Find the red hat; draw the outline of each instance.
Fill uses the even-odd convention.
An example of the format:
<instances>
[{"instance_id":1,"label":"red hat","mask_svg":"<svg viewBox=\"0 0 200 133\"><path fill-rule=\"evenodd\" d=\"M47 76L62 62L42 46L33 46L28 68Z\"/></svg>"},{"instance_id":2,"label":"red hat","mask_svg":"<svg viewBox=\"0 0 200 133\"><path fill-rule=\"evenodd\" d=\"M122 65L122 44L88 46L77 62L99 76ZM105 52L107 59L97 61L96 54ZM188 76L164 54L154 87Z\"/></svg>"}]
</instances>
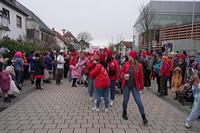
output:
<instances>
[{"instance_id":1,"label":"red hat","mask_svg":"<svg viewBox=\"0 0 200 133\"><path fill-rule=\"evenodd\" d=\"M108 51L108 48L105 47L104 50L104 52Z\"/></svg>"},{"instance_id":2,"label":"red hat","mask_svg":"<svg viewBox=\"0 0 200 133\"><path fill-rule=\"evenodd\" d=\"M112 56L113 52L112 50L108 50L107 54L108 56Z\"/></svg>"},{"instance_id":3,"label":"red hat","mask_svg":"<svg viewBox=\"0 0 200 133\"><path fill-rule=\"evenodd\" d=\"M66 57L67 55L65 52L63 56Z\"/></svg>"},{"instance_id":4,"label":"red hat","mask_svg":"<svg viewBox=\"0 0 200 133\"><path fill-rule=\"evenodd\" d=\"M137 51L133 51L129 52L129 54L132 58L137 59Z\"/></svg>"},{"instance_id":5,"label":"red hat","mask_svg":"<svg viewBox=\"0 0 200 133\"><path fill-rule=\"evenodd\" d=\"M178 54L178 58L186 59L185 58L187 57L183 54Z\"/></svg>"}]
</instances>

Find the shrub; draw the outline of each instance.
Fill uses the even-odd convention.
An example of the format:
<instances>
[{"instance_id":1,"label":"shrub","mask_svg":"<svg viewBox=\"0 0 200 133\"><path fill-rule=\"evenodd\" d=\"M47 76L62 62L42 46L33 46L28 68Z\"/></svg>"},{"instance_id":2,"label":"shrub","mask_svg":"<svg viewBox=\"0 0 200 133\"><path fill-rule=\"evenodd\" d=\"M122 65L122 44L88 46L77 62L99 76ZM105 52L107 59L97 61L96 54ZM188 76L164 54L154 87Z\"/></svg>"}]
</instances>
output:
<instances>
[{"instance_id":1,"label":"shrub","mask_svg":"<svg viewBox=\"0 0 200 133\"><path fill-rule=\"evenodd\" d=\"M15 52L20 51L25 52L28 56L32 50L37 51L43 51L47 50L43 47L39 45L34 45L30 43L24 42L18 42L14 40L11 40L8 39L0 41L0 47L5 47L9 49L10 51L9 53L5 53L3 56L6 58L12 58Z\"/></svg>"}]
</instances>

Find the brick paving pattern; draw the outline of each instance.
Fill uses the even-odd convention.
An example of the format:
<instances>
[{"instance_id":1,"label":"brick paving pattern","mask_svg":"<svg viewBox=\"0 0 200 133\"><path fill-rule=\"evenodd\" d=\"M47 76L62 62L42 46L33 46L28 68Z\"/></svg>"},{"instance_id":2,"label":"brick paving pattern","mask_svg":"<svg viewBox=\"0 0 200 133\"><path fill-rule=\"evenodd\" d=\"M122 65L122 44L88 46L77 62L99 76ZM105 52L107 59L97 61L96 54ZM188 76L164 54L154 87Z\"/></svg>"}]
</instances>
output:
<instances>
[{"instance_id":1,"label":"brick paving pattern","mask_svg":"<svg viewBox=\"0 0 200 133\"><path fill-rule=\"evenodd\" d=\"M116 100L114 106L110 108L108 113L102 112L95 112L91 109L94 104L89 100L87 92L87 88L80 86L77 88L72 88L70 83L66 80L64 80L64 84L56 87L55 83L45 86L45 89L36 91L26 97L0 113L0 133L200 133L200 122L198 121L194 123L192 129L186 129L184 126L184 122L187 114L178 110L173 106L162 100L158 97L147 91L142 94L142 98L149 123L147 126L143 125L142 120L139 114L138 109L132 97L130 98L128 114L129 120L127 121L123 120L121 116L122 112L122 95L117 94Z\"/></svg>"}]
</instances>

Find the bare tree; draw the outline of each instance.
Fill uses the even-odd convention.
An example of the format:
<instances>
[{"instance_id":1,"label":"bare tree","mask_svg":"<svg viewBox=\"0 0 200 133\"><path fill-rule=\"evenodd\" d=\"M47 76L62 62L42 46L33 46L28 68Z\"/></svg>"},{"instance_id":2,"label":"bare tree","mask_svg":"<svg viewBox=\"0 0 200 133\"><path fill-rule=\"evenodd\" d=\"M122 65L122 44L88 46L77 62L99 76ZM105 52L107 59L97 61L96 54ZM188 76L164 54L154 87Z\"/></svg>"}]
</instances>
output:
<instances>
[{"instance_id":1,"label":"bare tree","mask_svg":"<svg viewBox=\"0 0 200 133\"><path fill-rule=\"evenodd\" d=\"M90 33L86 32L82 32L78 34L77 37L78 41L82 41L81 40L86 42L89 43L90 43L91 39L92 41L93 39Z\"/></svg>"},{"instance_id":2,"label":"bare tree","mask_svg":"<svg viewBox=\"0 0 200 133\"><path fill-rule=\"evenodd\" d=\"M154 29L153 28L153 16L151 11L151 7L148 5L144 6L146 5L142 5L139 10L140 12L140 16L137 21L137 25L138 25L140 32L144 33L144 38L146 41L147 43L147 47L149 51L150 49L150 37L149 39L150 34L150 30Z\"/></svg>"}]
</instances>

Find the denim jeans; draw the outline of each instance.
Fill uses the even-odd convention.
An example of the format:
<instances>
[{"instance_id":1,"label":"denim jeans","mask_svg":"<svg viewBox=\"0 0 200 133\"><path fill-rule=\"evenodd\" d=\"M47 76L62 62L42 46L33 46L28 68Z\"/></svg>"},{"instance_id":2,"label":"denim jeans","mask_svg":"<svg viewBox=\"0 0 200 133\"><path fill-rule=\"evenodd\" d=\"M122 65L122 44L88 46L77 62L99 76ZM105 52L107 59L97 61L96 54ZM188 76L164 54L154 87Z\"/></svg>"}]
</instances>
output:
<instances>
[{"instance_id":1,"label":"denim jeans","mask_svg":"<svg viewBox=\"0 0 200 133\"><path fill-rule=\"evenodd\" d=\"M197 120L200 115L200 94L199 96L195 98L192 110L186 121L186 123L190 125L191 126L193 122L193 121Z\"/></svg>"},{"instance_id":2,"label":"denim jeans","mask_svg":"<svg viewBox=\"0 0 200 133\"><path fill-rule=\"evenodd\" d=\"M69 79L67 80L72 81L71 70L69 67L68 78Z\"/></svg>"},{"instance_id":3,"label":"denim jeans","mask_svg":"<svg viewBox=\"0 0 200 133\"><path fill-rule=\"evenodd\" d=\"M115 80L111 80L110 91L110 98L111 100L115 100L115 96L116 86L116 81Z\"/></svg>"},{"instance_id":4,"label":"denim jeans","mask_svg":"<svg viewBox=\"0 0 200 133\"><path fill-rule=\"evenodd\" d=\"M23 75L22 70L15 70L16 76L16 84L18 87L22 87L22 73Z\"/></svg>"},{"instance_id":5,"label":"denim jeans","mask_svg":"<svg viewBox=\"0 0 200 133\"><path fill-rule=\"evenodd\" d=\"M108 90L110 89L106 88L96 88L96 97L97 99L96 108L99 108L101 101L101 97L104 97L105 104L105 108L108 108Z\"/></svg>"},{"instance_id":6,"label":"denim jeans","mask_svg":"<svg viewBox=\"0 0 200 133\"><path fill-rule=\"evenodd\" d=\"M89 78L88 84L88 88L89 96L92 97L93 97L94 93L94 79L93 78Z\"/></svg>"},{"instance_id":7,"label":"denim jeans","mask_svg":"<svg viewBox=\"0 0 200 133\"><path fill-rule=\"evenodd\" d=\"M144 107L140 97L140 94L138 90L137 91L135 87L128 88L130 87L125 86L123 89L123 109L124 111L127 110L128 104L130 94L130 90L131 91L135 101L137 105L141 115L145 114L144 109Z\"/></svg>"}]
</instances>

